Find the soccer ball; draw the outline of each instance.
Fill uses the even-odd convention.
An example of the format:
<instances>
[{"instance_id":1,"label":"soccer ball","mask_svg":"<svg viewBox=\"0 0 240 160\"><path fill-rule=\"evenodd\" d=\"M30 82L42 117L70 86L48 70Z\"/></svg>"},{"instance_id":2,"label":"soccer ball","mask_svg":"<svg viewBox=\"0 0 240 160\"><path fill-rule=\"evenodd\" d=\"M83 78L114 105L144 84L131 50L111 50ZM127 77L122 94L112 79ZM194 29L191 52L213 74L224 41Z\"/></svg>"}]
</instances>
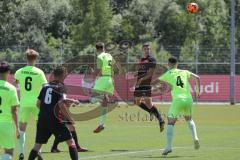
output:
<instances>
[{"instance_id":1,"label":"soccer ball","mask_svg":"<svg viewBox=\"0 0 240 160\"><path fill-rule=\"evenodd\" d=\"M190 2L192 3L188 3L187 7L187 11L190 13L197 13L199 10L198 4L196 3Z\"/></svg>"}]
</instances>

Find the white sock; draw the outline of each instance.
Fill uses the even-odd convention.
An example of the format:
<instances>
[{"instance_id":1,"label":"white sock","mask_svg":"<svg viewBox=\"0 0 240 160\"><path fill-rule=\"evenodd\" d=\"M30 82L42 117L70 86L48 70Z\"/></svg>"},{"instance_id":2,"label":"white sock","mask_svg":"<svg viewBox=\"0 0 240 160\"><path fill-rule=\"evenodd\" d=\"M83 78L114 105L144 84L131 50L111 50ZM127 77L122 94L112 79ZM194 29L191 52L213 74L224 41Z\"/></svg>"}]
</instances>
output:
<instances>
[{"instance_id":1,"label":"white sock","mask_svg":"<svg viewBox=\"0 0 240 160\"><path fill-rule=\"evenodd\" d=\"M105 126L105 121L106 123L108 109L107 107L102 107L101 110L101 114L100 123L98 124Z\"/></svg>"},{"instance_id":2,"label":"white sock","mask_svg":"<svg viewBox=\"0 0 240 160\"><path fill-rule=\"evenodd\" d=\"M168 125L167 128L167 145L166 149L167 149L171 150L172 148L173 134L174 125Z\"/></svg>"},{"instance_id":3,"label":"white sock","mask_svg":"<svg viewBox=\"0 0 240 160\"><path fill-rule=\"evenodd\" d=\"M187 121L188 124L192 134L193 140L199 140L197 134L196 128L195 124L193 120L189 120L191 121Z\"/></svg>"},{"instance_id":4,"label":"white sock","mask_svg":"<svg viewBox=\"0 0 240 160\"><path fill-rule=\"evenodd\" d=\"M12 160L12 156L8 154L3 154L2 159L3 160Z\"/></svg>"},{"instance_id":5,"label":"white sock","mask_svg":"<svg viewBox=\"0 0 240 160\"><path fill-rule=\"evenodd\" d=\"M19 145L19 153L23 153L24 154L25 138L25 132L21 131L20 132Z\"/></svg>"}]
</instances>

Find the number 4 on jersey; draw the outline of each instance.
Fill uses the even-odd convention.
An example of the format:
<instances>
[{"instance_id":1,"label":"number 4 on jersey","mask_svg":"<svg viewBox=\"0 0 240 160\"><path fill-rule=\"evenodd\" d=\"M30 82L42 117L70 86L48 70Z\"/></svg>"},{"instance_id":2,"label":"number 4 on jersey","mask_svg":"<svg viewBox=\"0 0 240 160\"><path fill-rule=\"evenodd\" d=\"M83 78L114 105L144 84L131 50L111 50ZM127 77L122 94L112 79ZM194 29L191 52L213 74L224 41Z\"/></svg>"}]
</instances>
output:
<instances>
[{"instance_id":1,"label":"number 4 on jersey","mask_svg":"<svg viewBox=\"0 0 240 160\"><path fill-rule=\"evenodd\" d=\"M177 79L176 85L179 86L181 86L183 89L184 83L182 81L180 76L178 76Z\"/></svg>"}]
</instances>

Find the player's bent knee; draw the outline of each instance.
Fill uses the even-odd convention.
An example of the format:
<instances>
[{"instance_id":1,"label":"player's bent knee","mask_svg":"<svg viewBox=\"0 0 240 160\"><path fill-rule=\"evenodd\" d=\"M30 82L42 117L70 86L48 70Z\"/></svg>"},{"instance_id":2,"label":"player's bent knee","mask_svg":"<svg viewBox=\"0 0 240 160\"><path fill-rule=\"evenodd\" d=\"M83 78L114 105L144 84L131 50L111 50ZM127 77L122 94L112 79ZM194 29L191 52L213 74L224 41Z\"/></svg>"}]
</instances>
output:
<instances>
[{"instance_id":1,"label":"player's bent knee","mask_svg":"<svg viewBox=\"0 0 240 160\"><path fill-rule=\"evenodd\" d=\"M66 142L69 147L74 147L75 146L76 148L76 145L73 139L69 139L71 140L67 140Z\"/></svg>"},{"instance_id":2,"label":"player's bent knee","mask_svg":"<svg viewBox=\"0 0 240 160\"><path fill-rule=\"evenodd\" d=\"M168 125L175 125L175 124L177 120L178 119L168 118Z\"/></svg>"}]
</instances>

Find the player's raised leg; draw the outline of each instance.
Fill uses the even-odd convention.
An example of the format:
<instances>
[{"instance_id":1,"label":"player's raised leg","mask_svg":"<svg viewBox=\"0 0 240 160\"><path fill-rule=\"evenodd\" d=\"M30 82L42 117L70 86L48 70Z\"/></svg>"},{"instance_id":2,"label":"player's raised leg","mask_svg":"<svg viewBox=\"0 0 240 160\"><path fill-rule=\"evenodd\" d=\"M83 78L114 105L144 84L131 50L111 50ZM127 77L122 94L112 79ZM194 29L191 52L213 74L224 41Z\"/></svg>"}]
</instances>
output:
<instances>
[{"instance_id":1,"label":"player's raised leg","mask_svg":"<svg viewBox=\"0 0 240 160\"><path fill-rule=\"evenodd\" d=\"M165 123L161 115L157 109L156 106L155 107L152 103L152 98L150 97L144 97L144 100L147 106L149 106L150 110L150 115L153 115L158 119L159 123L160 132L162 132L164 129L164 125Z\"/></svg>"},{"instance_id":2,"label":"player's raised leg","mask_svg":"<svg viewBox=\"0 0 240 160\"><path fill-rule=\"evenodd\" d=\"M142 109L146 111L150 114L151 114L151 109L149 108L148 107L145 103L146 102L142 102L142 97L138 97L136 96L135 95L134 100L135 105L137 105Z\"/></svg>"},{"instance_id":3,"label":"player's raised leg","mask_svg":"<svg viewBox=\"0 0 240 160\"><path fill-rule=\"evenodd\" d=\"M107 117L108 107L108 101L109 99L107 95L104 95L104 97L101 103L101 115L99 123L99 125L94 131L94 133L98 133L102 131L103 130L104 130Z\"/></svg>"},{"instance_id":4,"label":"player's raised leg","mask_svg":"<svg viewBox=\"0 0 240 160\"><path fill-rule=\"evenodd\" d=\"M185 119L188 125L191 132L194 144L194 148L197 149L201 148L200 147L199 139L197 135L197 131L195 123L192 118L192 116L184 116Z\"/></svg>"},{"instance_id":5,"label":"player's raised leg","mask_svg":"<svg viewBox=\"0 0 240 160\"><path fill-rule=\"evenodd\" d=\"M104 43L100 42L96 44L96 50L98 55L97 60L97 75L99 76L95 82L94 86L93 87L93 92L96 94L103 95L103 98L101 104L101 116L99 126L92 132L97 133L98 133L102 131L105 127L106 118L108 109L109 95L112 96L114 92L114 88L113 79L112 77L114 73L113 70L113 66L115 65L117 66L111 54L105 52L105 47Z\"/></svg>"}]
</instances>

